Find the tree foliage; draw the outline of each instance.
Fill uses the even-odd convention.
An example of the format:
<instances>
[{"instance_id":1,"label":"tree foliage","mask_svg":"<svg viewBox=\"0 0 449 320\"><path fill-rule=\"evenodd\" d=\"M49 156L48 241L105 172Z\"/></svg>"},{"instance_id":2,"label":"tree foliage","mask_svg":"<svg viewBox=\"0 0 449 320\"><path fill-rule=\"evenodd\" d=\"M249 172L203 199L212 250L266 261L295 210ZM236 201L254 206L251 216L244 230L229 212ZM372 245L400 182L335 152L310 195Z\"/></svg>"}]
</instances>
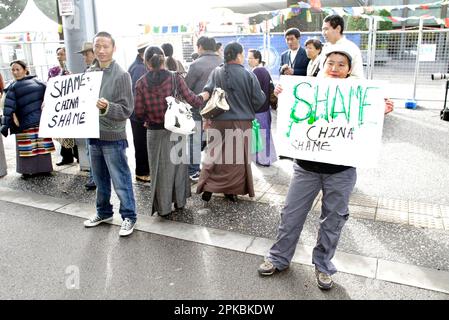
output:
<instances>
[{"instance_id":1,"label":"tree foliage","mask_svg":"<svg viewBox=\"0 0 449 320\"><path fill-rule=\"evenodd\" d=\"M27 4L28 0L0 0L0 29L2 29L6 27L16 20L22 13Z\"/></svg>"},{"instance_id":2,"label":"tree foliage","mask_svg":"<svg viewBox=\"0 0 449 320\"><path fill-rule=\"evenodd\" d=\"M351 16L348 18L347 25L347 30L350 31L367 31L368 29L368 25L367 27L368 22L366 18L358 16Z\"/></svg>"},{"instance_id":3,"label":"tree foliage","mask_svg":"<svg viewBox=\"0 0 449 320\"><path fill-rule=\"evenodd\" d=\"M378 31L379 30L392 30L393 28L393 23L390 21L383 21L379 23ZM391 13L388 11L384 9L383 8L380 12L379 10L379 16L387 17L391 16Z\"/></svg>"},{"instance_id":4,"label":"tree foliage","mask_svg":"<svg viewBox=\"0 0 449 320\"><path fill-rule=\"evenodd\" d=\"M367 31L368 29L368 22L366 18L356 16L352 16L348 18L347 26L347 30L350 31ZM378 30L392 30L393 28L393 23L390 21L380 21L378 25ZM374 15L385 17L387 17L392 16L390 12L384 9L374 13Z\"/></svg>"},{"instance_id":5,"label":"tree foliage","mask_svg":"<svg viewBox=\"0 0 449 320\"><path fill-rule=\"evenodd\" d=\"M34 1L36 5L45 15L51 19L56 22L58 22L58 14L59 14L57 10L57 0L34 0Z\"/></svg>"}]
</instances>

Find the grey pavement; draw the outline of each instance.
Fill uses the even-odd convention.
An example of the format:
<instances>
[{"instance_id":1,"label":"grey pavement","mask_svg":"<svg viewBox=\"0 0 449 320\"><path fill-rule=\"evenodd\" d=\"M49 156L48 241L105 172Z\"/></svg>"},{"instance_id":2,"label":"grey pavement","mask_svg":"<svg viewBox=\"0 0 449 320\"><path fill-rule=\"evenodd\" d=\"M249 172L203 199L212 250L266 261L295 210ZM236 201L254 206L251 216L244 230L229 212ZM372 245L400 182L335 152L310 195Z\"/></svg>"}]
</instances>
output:
<instances>
[{"instance_id":1,"label":"grey pavement","mask_svg":"<svg viewBox=\"0 0 449 320\"><path fill-rule=\"evenodd\" d=\"M335 259L340 271L336 277L338 285L335 291L325 295L316 289L310 262L310 253L315 243L320 203L319 196L304 228L292 268L272 279L260 279L255 271L276 235L280 212L292 171L291 161L283 160L268 168L253 166L256 189L256 200L243 197L234 205L218 194L205 208L198 195L192 194L183 213L174 214L163 223L157 218L148 217L152 207L148 199L152 184L135 183L134 188L141 227L130 239L117 239L118 228L113 226L101 226L98 233L83 229L81 220L72 216L85 218L94 212L95 193L83 190L88 175L76 165L56 167L52 176L22 180L15 170L14 137L9 137L4 141L8 160L8 175L0 180L0 210L3 221L1 236L16 235L16 240L6 239L0 249L9 251L12 258L2 259L1 270L11 277L1 277L9 289L0 293L5 298L29 297L86 298L103 297L132 298L241 299L388 299L448 299L449 290L449 198L444 190L449 190L448 167L449 145L445 139L449 132L449 123L439 120L439 108L433 103L414 110L405 109L397 102L396 111L386 118L380 164L377 169L358 170L358 180L354 194L351 198L351 218L345 226ZM78 266L87 284L75 292L61 287L61 270L73 265ZM26 290L26 277L16 277L13 273L19 271L14 250L22 251L28 265L26 271L32 274L33 291ZM158 258L154 261L137 253L131 257L132 263L122 256L124 242L135 254L139 248ZM209 295L191 287L192 276L201 285L210 279L222 287L203 288ZM90 249L116 260L101 260L107 265L115 261L116 272L104 268ZM130 265L136 265L142 279L129 278L129 283L124 280ZM47 254L54 263L46 266L51 275L41 279ZM177 296L170 296L171 287L178 285L185 286ZM128 153L130 167L134 170L132 139ZM189 251L193 257L201 257L202 264L196 259L183 261ZM201 278L186 272L200 268ZM110 276L102 282L95 277L104 273ZM262 294L265 283L274 286ZM115 193L112 199L114 206L119 206ZM168 266L171 272L164 276L162 270ZM138 294L129 289L132 284L136 285ZM177 279L166 284L165 277ZM261 289L249 292L247 286ZM167 245L180 250L168 251ZM55 153L52 161L57 162L59 158ZM86 251L86 258L81 258L82 250ZM30 253L27 244L36 249ZM115 290L107 290L108 282ZM152 268L159 276L152 277ZM172 268L179 264L187 268ZM7 219L14 211L14 219ZM178 264L173 259L181 257ZM37 269L29 271L35 264Z\"/></svg>"},{"instance_id":2,"label":"grey pavement","mask_svg":"<svg viewBox=\"0 0 449 320\"><path fill-rule=\"evenodd\" d=\"M118 238L119 227L114 225L104 225L91 229L85 229L80 218L40 209L31 209L26 206L0 201L0 274L0 299L181 299L192 300L214 299L244 300L311 299L449 299L446 294L343 273L335 275L336 286L331 292L323 292L316 287L312 267L294 263L289 270L269 278L260 278L254 270L261 260L258 256L139 231L127 238Z\"/></svg>"}]
</instances>

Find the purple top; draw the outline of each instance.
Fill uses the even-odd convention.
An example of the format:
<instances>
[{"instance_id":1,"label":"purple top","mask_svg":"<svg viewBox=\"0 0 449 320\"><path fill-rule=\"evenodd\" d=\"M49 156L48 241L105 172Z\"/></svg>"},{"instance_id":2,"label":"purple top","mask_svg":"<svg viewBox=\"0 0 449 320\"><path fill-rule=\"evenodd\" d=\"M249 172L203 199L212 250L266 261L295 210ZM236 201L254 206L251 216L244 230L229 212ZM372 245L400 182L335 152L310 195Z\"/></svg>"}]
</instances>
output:
<instances>
[{"instance_id":1,"label":"purple top","mask_svg":"<svg viewBox=\"0 0 449 320\"><path fill-rule=\"evenodd\" d=\"M272 83L272 80L270 75L267 69L263 67L257 67L253 69L253 72L256 76L259 81L260 85L260 86L266 97L265 103L263 105L256 113L262 113L268 111L270 107L270 103L269 99L270 95L270 83Z\"/></svg>"},{"instance_id":2,"label":"purple top","mask_svg":"<svg viewBox=\"0 0 449 320\"><path fill-rule=\"evenodd\" d=\"M60 66L57 66L50 68L48 72L48 79L50 79L50 78L62 75L66 75L69 74L68 70L62 70Z\"/></svg>"}]
</instances>

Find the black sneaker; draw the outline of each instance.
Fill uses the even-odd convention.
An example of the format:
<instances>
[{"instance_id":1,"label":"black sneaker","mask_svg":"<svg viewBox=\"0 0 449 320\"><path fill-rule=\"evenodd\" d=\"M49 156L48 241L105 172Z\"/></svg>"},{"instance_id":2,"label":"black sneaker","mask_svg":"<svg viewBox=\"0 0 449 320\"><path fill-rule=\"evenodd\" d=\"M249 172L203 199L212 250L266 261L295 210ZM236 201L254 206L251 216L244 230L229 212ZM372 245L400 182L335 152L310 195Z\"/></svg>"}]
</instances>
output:
<instances>
[{"instance_id":1,"label":"black sneaker","mask_svg":"<svg viewBox=\"0 0 449 320\"><path fill-rule=\"evenodd\" d=\"M92 180L88 181L85 185L85 188L87 191L96 190L97 187L96 186L95 182Z\"/></svg>"},{"instance_id":2,"label":"black sneaker","mask_svg":"<svg viewBox=\"0 0 449 320\"><path fill-rule=\"evenodd\" d=\"M320 271L316 268L315 269L316 278L317 282L317 285L320 289L325 290L329 290L331 289L333 285L333 281L331 275L325 273Z\"/></svg>"},{"instance_id":3,"label":"black sneaker","mask_svg":"<svg viewBox=\"0 0 449 320\"><path fill-rule=\"evenodd\" d=\"M202 200L206 202L209 202L212 196L212 192L204 191L201 197L202 197Z\"/></svg>"},{"instance_id":4,"label":"black sneaker","mask_svg":"<svg viewBox=\"0 0 449 320\"><path fill-rule=\"evenodd\" d=\"M238 200L237 195L231 194L225 194L225 198L232 202L237 202Z\"/></svg>"},{"instance_id":5,"label":"black sneaker","mask_svg":"<svg viewBox=\"0 0 449 320\"><path fill-rule=\"evenodd\" d=\"M197 182L199 181L200 173L199 171L189 176L189 177L192 182Z\"/></svg>"},{"instance_id":6,"label":"black sneaker","mask_svg":"<svg viewBox=\"0 0 449 320\"><path fill-rule=\"evenodd\" d=\"M62 159L60 162L56 163L56 166L61 166L71 164L74 162L72 158L72 160Z\"/></svg>"}]
</instances>

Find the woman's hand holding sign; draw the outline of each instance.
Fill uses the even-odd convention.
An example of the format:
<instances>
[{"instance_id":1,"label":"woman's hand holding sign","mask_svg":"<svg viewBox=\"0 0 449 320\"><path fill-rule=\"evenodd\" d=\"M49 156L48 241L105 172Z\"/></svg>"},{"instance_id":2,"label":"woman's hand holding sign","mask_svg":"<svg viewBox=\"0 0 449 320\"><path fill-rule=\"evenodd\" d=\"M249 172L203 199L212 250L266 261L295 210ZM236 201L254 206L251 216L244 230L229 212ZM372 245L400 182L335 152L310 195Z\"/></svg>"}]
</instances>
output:
<instances>
[{"instance_id":1,"label":"woman's hand holding sign","mask_svg":"<svg viewBox=\"0 0 449 320\"><path fill-rule=\"evenodd\" d=\"M277 84L274 90L274 93L277 98L281 92L282 94L283 89L281 85L279 84Z\"/></svg>"},{"instance_id":2,"label":"woman's hand holding sign","mask_svg":"<svg viewBox=\"0 0 449 320\"><path fill-rule=\"evenodd\" d=\"M394 109L394 103L391 99L387 98L384 99L385 103L385 109L384 114L387 114L393 111Z\"/></svg>"}]
</instances>

